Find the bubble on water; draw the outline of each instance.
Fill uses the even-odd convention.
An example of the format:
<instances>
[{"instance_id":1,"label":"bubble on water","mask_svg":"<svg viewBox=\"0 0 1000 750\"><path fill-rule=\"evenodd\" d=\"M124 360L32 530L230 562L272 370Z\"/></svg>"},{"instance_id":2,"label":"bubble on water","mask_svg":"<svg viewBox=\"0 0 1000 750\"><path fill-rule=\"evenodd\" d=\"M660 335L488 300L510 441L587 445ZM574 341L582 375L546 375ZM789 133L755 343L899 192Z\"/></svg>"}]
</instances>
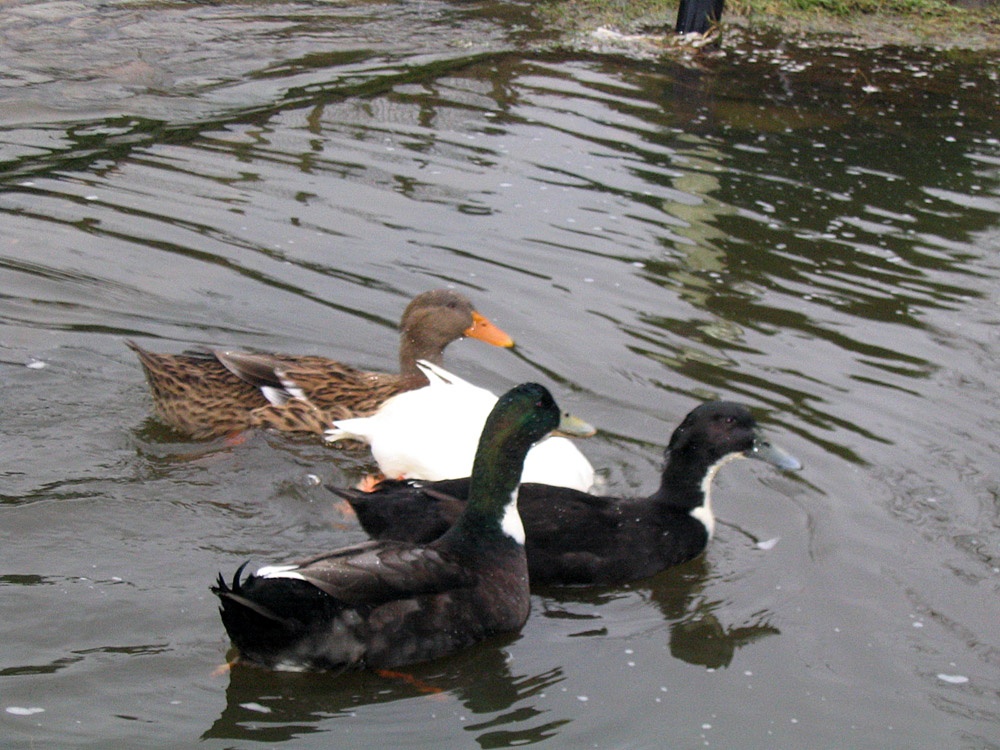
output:
<instances>
[{"instance_id":1,"label":"bubble on water","mask_svg":"<svg viewBox=\"0 0 1000 750\"><path fill-rule=\"evenodd\" d=\"M936 676L942 681L951 684L964 684L969 682L969 678L962 675L952 675L941 673Z\"/></svg>"},{"instance_id":2,"label":"bubble on water","mask_svg":"<svg viewBox=\"0 0 1000 750\"><path fill-rule=\"evenodd\" d=\"M272 712L271 708L255 702L248 702L246 703L241 703L240 705L241 707L251 711L267 714Z\"/></svg>"},{"instance_id":3,"label":"bubble on water","mask_svg":"<svg viewBox=\"0 0 1000 750\"><path fill-rule=\"evenodd\" d=\"M39 707L28 707L10 706L6 708L6 712L13 715L22 716L28 716L44 712L46 709Z\"/></svg>"}]
</instances>

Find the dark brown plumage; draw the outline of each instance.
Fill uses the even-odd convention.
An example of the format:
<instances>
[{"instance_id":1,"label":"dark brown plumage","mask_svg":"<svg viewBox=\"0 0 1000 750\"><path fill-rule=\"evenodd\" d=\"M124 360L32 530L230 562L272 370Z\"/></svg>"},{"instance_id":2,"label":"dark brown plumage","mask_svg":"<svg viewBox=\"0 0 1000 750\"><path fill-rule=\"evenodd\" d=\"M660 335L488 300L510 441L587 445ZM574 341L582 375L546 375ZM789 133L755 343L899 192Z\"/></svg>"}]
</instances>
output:
<instances>
[{"instance_id":1,"label":"dark brown plumage","mask_svg":"<svg viewBox=\"0 0 1000 750\"><path fill-rule=\"evenodd\" d=\"M415 365L420 358L440 365L446 345L466 335L497 346L511 347L514 340L473 309L472 304L462 294L449 290L436 290L416 296L407 307L400 322L399 374L365 371L325 357L266 354L218 350L191 354L164 354L149 352L130 340L125 343L136 352L145 371L158 415L177 431L196 439L220 437L254 427L290 432L323 433L333 420L370 415L387 397L428 384L426 378Z\"/></svg>"}]
</instances>

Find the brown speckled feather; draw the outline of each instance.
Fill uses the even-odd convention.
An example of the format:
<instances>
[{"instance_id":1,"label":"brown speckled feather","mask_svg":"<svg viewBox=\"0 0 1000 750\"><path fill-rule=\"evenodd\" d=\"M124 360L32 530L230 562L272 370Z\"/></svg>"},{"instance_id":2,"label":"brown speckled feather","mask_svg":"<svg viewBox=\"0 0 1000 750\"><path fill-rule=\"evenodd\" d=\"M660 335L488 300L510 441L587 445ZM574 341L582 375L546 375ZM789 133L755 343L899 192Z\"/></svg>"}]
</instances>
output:
<instances>
[{"instance_id":1,"label":"brown speckled feather","mask_svg":"<svg viewBox=\"0 0 1000 750\"><path fill-rule=\"evenodd\" d=\"M218 437L242 431L251 426L250 416L253 410L267 406L268 402L259 389L242 380L231 372L211 354L158 354L143 349L130 340L126 344L137 354L146 374L157 414L173 428L195 439Z\"/></svg>"}]
</instances>

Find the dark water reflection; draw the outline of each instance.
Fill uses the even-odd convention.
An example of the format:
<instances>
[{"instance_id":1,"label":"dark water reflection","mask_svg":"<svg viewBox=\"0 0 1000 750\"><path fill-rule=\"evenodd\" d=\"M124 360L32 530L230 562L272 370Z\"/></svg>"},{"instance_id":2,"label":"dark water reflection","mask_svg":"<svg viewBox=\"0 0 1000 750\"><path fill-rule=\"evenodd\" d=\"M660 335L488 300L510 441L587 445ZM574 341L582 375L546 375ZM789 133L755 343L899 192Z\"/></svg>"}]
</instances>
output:
<instances>
[{"instance_id":1,"label":"dark water reflection","mask_svg":"<svg viewBox=\"0 0 1000 750\"><path fill-rule=\"evenodd\" d=\"M814 46L767 37L730 38L726 56L693 64L582 52L530 52L543 37L524 6L480 4L7 4L0 16L0 366L5 396L0 402L0 587L4 603L0 726L9 746L348 747L506 746L993 747L1000 710L997 633L1000 550L999 396L1000 146L995 125L1000 93L997 54ZM217 571L357 541L364 535L332 507L322 482L350 483L367 469L365 455L264 434L237 445L186 443L150 417L150 402L124 337L174 351L199 343L331 355L378 369L395 366L396 319L411 295L446 283L461 289L519 341L512 353L459 342L447 354L452 369L497 391L528 378L550 383L559 401L603 429L582 447L613 491L646 492L654 485L663 446L679 417L704 397L746 400L768 431L807 465L794 477L743 464L725 468L717 483L718 534L703 559L630 587L539 591L524 632L398 677L271 674L244 668L216 676L228 646L207 587Z\"/></svg>"},{"instance_id":2,"label":"dark water reflection","mask_svg":"<svg viewBox=\"0 0 1000 750\"><path fill-rule=\"evenodd\" d=\"M512 675L505 652L496 643L472 649L449 663L447 669L419 667L415 670L385 674L311 675L270 673L250 668L234 668L226 691L227 707L203 737L279 742L304 734L332 731L317 720L331 718L350 725L364 724L359 719L361 709L374 703L410 702L413 714L426 716L432 721L461 711L462 730L471 734L482 747L503 747L536 742L556 734L556 729L569 720L553 720L531 705L533 697L558 685L564 678L559 668L532 675ZM379 727L349 728L347 732L372 733L372 740L381 734L388 743L394 734L405 736L409 727Z\"/></svg>"},{"instance_id":3,"label":"dark water reflection","mask_svg":"<svg viewBox=\"0 0 1000 750\"><path fill-rule=\"evenodd\" d=\"M660 633L663 621L669 624L669 651L673 657L688 663L717 669L729 666L737 650L769 635L776 635L781 632L759 616L752 622L741 624L725 624L713 613L723 603L708 599L705 594L706 585L711 579L708 561L703 557L671 570L669 575L664 575L626 587L658 610L662 620L656 617L652 630ZM567 635L576 638L608 636L609 630L601 615L603 605L622 596L620 589L557 588L552 589L540 605L541 614L547 618L580 622L580 629Z\"/></svg>"},{"instance_id":4,"label":"dark water reflection","mask_svg":"<svg viewBox=\"0 0 1000 750\"><path fill-rule=\"evenodd\" d=\"M539 673L512 674L510 656L502 639L473 649L443 663L382 674L312 675L276 673L238 665L230 674L224 711L202 738L246 739L261 742L282 742L315 732L337 731L323 722L332 719L349 724L357 724L360 710L375 703L410 702L413 713L438 717L461 711L461 730L471 733L481 747L508 747L539 742L559 735L558 730L573 719L557 717L544 707L547 692L559 690L567 678L562 668L556 666ZM712 669L728 668L737 650L781 631L762 621L729 628L712 613L722 603L707 601L702 594L708 575L708 562L702 558L645 584L628 587L634 594L612 589L555 588L536 598L534 605L535 616L557 621L556 629L565 630L564 638L582 640L607 637L617 625L601 614L611 602L639 598L660 613L646 616L648 630L659 638L665 620L669 625L669 652L673 658ZM359 731L386 732L385 725ZM631 620L619 624L632 628L636 623Z\"/></svg>"}]
</instances>

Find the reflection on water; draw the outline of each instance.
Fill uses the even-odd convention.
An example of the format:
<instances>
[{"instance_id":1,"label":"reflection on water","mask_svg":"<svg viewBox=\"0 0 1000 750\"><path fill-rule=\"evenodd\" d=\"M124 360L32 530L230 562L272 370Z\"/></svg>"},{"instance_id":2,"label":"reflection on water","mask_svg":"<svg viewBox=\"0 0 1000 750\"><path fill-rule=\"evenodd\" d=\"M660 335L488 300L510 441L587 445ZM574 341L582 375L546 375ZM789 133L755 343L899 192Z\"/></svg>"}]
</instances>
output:
<instances>
[{"instance_id":1,"label":"reflection on water","mask_svg":"<svg viewBox=\"0 0 1000 750\"><path fill-rule=\"evenodd\" d=\"M537 742L554 734L556 729L569 720L545 720L544 713L531 705L532 697L560 683L564 677L558 668L531 675L512 675L502 643L493 642L476 647L446 662L446 670L423 665L406 672L360 673L329 675L274 673L252 667L236 666L230 673L226 708L202 738L246 739L261 742L282 742L310 732L331 730L317 726L317 718L356 722L359 709L369 704L408 701L415 705L408 710L420 715L447 715L466 710L472 714L463 723L463 730L474 734L481 747L505 747ZM395 733L406 734L406 727L386 727L382 735L387 743ZM486 721L476 719L477 715L489 716Z\"/></svg>"},{"instance_id":2,"label":"reflection on water","mask_svg":"<svg viewBox=\"0 0 1000 750\"><path fill-rule=\"evenodd\" d=\"M733 34L724 55L697 63L535 51L530 6L426 2L412 4L7 3L0 17L0 215L0 372L4 381L0 499L6 649L0 657L3 735L13 747L124 744L224 747L248 742L328 747L552 744L580 746L993 746L997 714L998 430L1000 147L994 128L1000 97L997 55L902 49L860 50ZM448 284L471 294L519 344L512 353L455 343L448 360L459 374L494 389L535 378L603 431L582 447L613 492L643 494L654 485L669 432L698 399L738 398L807 465L799 476L775 476L738 463L717 478L718 534L702 559L629 587L544 591L522 633L397 677L271 674L243 667L213 678L227 645L208 587L218 569L288 559L363 539L331 506L321 482L351 483L369 468L366 455L265 434L234 444L184 442L156 421L127 337L172 351L205 344L334 356L378 370L396 363L398 312L415 293Z\"/></svg>"},{"instance_id":3,"label":"reflection on water","mask_svg":"<svg viewBox=\"0 0 1000 750\"><path fill-rule=\"evenodd\" d=\"M608 603L627 597L639 596L643 602L655 607L659 614L654 617L647 616L648 631L659 638L661 633L668 642L670 655L687 663L718 669L729 666L737 650L769 635L779 635L780 629L769 625L767 612L756 612L749 622L727 624L720 620L717 612L722 602L709 600L705 594L706 585L711 582L710 563L703 556L644 582L628 585L624 589L556 588L547 591L543 603L543 617L567 622L567 638L603 637L617 633L619 625L631 630L640 622L632 615L622 623L607 620L605 614Z\"/></svg>"},{"instance_id":4,"label":"reflection on water","mask_svg":"<svg viewBox=\"0 0 1000 750\"><path fill-rule=\"evenodd\" d=\"M461 725L463 731L472 733L481 747L507 747L535 743L554 736L573 719L560 717L544 707L547 693L558 689L567 679L562 667L526 674L513 673L504 638L480 645L452 658L393 672L330 674L277 673L239 664L229 672L225 709L202 738L244 739L259 742L283 742L314 732L334 731L324 721L355 722L364 706L405 701L408 714L442 716L469 711ZM707 600L703 593L709 578L709 564L703 557L626 590L579 588L552 588L535 599L536 616L558 621L566 639L604 638L642 629L669 642L669 652L673 658L712 669L728 668L737 650L781 631L767 623L765 613L757 613L751 623L727 626L718 617L721 602ZM659 611L645 614L642 622L615 612L609 605L637 597Z\"/></svg>"}]
</instances>

